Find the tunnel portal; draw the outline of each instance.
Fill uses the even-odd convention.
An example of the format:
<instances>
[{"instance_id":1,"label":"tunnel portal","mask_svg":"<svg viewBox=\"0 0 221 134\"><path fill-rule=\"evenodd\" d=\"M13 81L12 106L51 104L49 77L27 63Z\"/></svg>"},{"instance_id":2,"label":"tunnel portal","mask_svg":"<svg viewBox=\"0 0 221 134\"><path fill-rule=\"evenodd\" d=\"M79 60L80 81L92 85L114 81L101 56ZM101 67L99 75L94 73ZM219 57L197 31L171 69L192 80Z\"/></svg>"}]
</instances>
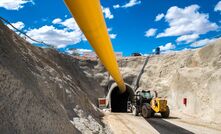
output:
<instances>
[{"instance_id":1,"label":"tunnel portal","mask_svg":"<svg viewBox=\"0 0 221 134\"><path fill-rule=\"evenodd\" d=\"M123 93L120 92L119 87L115 84L113 85L112 85L109 91L109 105L111 109L111 112L127 112L127 105L128 101L131 101L134 95L134 93L132 89L129 85L126 85L126 91Z\"/></svg>"}]
</instances>

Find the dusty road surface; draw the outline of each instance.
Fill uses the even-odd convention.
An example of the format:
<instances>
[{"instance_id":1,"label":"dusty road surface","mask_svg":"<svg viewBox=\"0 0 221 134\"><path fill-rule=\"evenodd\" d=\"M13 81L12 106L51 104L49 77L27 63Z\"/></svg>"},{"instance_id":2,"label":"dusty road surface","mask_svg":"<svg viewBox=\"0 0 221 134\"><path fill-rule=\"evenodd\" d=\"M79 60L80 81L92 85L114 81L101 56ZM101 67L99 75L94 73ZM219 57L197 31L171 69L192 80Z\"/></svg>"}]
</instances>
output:
<instances>
[{"instance_id":1,"label":"dusty road surface","mask_svg":"<svg viewBox=\"0 0 221 134\"><path fill-rule=\"evenodd\" d=\"M138 116L136 117L129 113L107 113L104 117L104 121L109 124L109 128L110 127L114 134L191 134L195 133L200 134L221 134L221 130L218 128L219 129L212 128L208 126L204 126L192 123L188 123L176 117L172 117L168 119L163 119L158 117L146 119L142 118L144 117Z\"/></svg>"}]
</instances>

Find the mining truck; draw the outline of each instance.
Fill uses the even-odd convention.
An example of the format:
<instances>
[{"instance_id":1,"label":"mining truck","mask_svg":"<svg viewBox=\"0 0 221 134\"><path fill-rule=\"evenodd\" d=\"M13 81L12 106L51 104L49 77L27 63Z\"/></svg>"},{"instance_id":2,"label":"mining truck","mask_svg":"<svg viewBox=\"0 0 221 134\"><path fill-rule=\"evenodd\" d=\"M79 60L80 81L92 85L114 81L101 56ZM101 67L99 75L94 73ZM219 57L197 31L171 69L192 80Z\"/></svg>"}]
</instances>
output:
<instances>
[{"instance_id":1,"label":"mining truck","mask_svg":"<svg viewBox=\"0 0 221 134\"><path fill-rule=\"evenodd\" d=\"M167 100L166 99L157 97L157 92L152 92L148 90L139 90L135 92L134 98L135 99L130 102L128 102L128 109L134 114L132 115L138 116L140 114L145 118L149 118L154 116L156 112L157 113L160 113L163 118L168 118L170 113L170 112L169 108L167 104Z\"/></svg>"}]
</instances>

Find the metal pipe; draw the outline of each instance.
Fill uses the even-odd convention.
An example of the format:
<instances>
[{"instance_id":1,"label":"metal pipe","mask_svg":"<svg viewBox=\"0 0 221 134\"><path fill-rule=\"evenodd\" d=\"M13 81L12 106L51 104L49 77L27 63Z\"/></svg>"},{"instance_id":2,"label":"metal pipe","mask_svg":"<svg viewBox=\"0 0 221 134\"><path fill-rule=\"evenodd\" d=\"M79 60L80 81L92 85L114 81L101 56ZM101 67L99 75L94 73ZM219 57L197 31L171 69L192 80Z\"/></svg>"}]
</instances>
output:
<instances>
[{"instance_id":1,"label":"metal pipe","mask_svg":"<svg viewBox=\"0 0 221 134\"><path fill-rule=\"evenodd\" d=\"M82 31L98 56L105 67L110 74L116 82L122 93L125 92L126 88L124 81L121 74L120 73L117 62L116 57L113 50L112 45L107 29L100 3L100 0L64 0L66 4L76 21Z\"/></svg>"}]
</instances>

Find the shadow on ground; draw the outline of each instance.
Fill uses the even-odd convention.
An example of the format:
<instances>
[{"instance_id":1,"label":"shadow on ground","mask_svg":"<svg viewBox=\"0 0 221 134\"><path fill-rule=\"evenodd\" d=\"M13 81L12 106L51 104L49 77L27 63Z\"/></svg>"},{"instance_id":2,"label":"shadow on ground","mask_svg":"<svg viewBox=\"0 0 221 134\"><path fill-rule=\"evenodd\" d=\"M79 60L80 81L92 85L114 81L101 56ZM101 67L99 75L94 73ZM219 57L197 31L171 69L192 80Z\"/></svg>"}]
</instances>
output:
<instances>
[{"instance_id":1,"label":"shadow on ground","mask_svg":"<svg viewBox=\"0 0 221 134\"><path fill-rule=\"evenodd\" d=\"M147 119L145 118L146 121L161 134L194 134L194 133L181 127L171 123L167 121L162 119L161 117L157 116L155 117L149 118ZM167 119L180 119L177 117L170 117Z\"/></svg>"}]
</instances>

